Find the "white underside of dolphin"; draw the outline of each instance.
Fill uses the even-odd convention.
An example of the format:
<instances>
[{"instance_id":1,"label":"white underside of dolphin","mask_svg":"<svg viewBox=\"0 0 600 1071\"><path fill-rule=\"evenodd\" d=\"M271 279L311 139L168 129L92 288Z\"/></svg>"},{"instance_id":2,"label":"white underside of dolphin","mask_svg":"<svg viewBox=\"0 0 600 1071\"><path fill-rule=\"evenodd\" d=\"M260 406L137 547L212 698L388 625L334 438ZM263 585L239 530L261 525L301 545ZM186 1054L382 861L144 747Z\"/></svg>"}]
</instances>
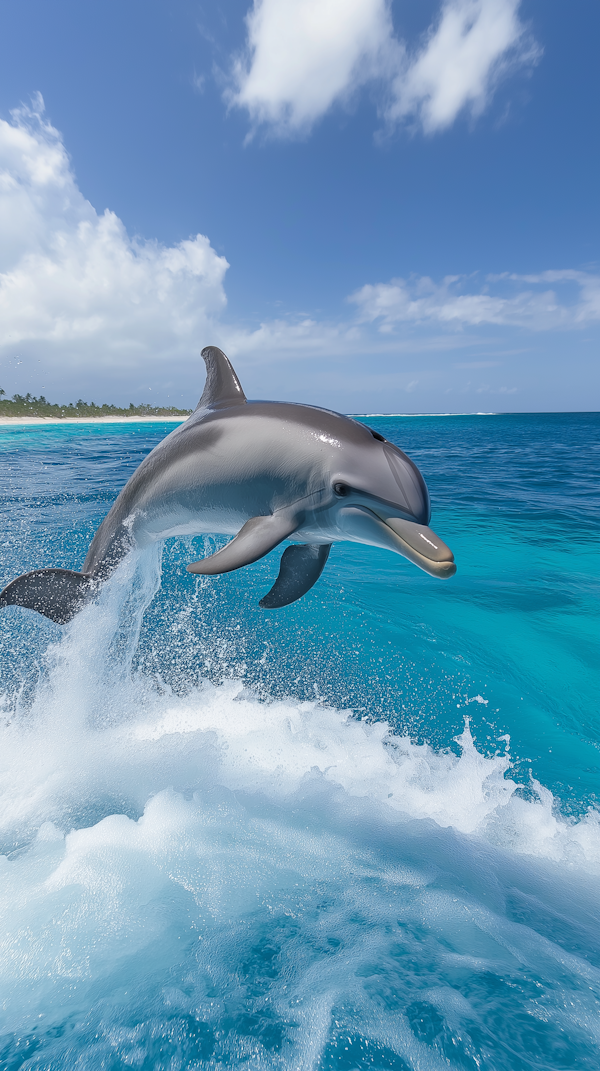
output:
<instances>
[{"instance_id":1,"label":"white underside of dolphin","mask_svg":"<svg viewBox=\"0 0 600 1071\"><path fill-rule=\"evenodd\" d=\"M437 578L447 578L457 571L451 551L429 527L429 496L420 472L404 453L364 425L340 414L310 406L271 402L248 402L228 358L217 347L207 347L202 353L207 369L205 388L195 412L148 455L125 486L93 538L81 572L61 569L35 570L12 581L0 595L0 606L18 605L33 609L62 624L70 620L94 595L129 551L174 536L220 533L235 536L221 551L188 566L189 573L212 575L233 571L260 559L285 540L292 544L283 552L278 579L259 605L270 610L287 605L304 595L319 578L333 542L357 542L393 550Z\"/></svg>"}]
</instances>

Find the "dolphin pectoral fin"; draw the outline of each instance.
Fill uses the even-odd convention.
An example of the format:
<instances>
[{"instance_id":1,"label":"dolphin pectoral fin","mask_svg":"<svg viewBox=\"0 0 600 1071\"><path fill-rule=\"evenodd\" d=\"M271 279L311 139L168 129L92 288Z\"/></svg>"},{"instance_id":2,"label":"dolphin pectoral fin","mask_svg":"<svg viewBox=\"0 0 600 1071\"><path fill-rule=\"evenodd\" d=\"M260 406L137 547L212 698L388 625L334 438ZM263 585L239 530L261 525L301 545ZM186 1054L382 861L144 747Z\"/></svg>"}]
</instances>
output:
<instances>
[{"instance_id":1,"label":"dolphin pectoral fin","mask_svg":"<svg viewBox=\"0 0 600 1071\"><path fill-rule=\"evenodd\" d=\"M235 570L259 560L290 535L298 526L298 517L287 513L276 513L272 515L253 517L246 522L235 537L223 548L214 554L187 566L187 572L202 575L216 575Z\"/></svg>"},{"instance_id":2,"label":"dolphin pectoral fin","mask_svg":"<svg viewBox=\"0 0 600 1071\"><path fill-rule=\"evenodd\" d=\"M99 583L88 574L57 568L35 570L17 578L7 585L0 594L0 608L11 605L32 609L59 624L64 624L70 621L96 593Z\"/></svg>"},{"instance_id":3,"label":"dolphin pectoral fin","mask_svg":"<svg viewBox=\"0 0 600 1071\"><path fill-rule=\"evenodd\" d=\"M269 609L280 608L300 599L316 583L322 572L330 552L331 544L307 544L288 546L282 555L278 577L270 591L260 600L259 607Z\"/></svg>"},{"instance_id":4,"label":"dolphin pectoral fin","mask_svg":"<svg viewBox=\"0 0 600 1071\"><path fill-rule=\"evenodd\" d=\"M206 363L206 379L203 392L195 411L206 408L213 409L227 408L232 406L245 404L247 400L235 371L225 354L218 347L208 346L203 349L201 355Z\"/></svg>"}]
</instances>

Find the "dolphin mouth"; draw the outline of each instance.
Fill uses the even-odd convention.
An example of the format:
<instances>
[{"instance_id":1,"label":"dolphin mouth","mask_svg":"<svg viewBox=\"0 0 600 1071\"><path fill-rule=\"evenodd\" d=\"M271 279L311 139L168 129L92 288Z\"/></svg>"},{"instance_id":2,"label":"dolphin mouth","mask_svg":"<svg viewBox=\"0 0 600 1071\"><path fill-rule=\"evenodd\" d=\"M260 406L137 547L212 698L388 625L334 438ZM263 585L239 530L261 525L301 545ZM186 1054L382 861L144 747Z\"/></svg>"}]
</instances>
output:
<instances>
[{"instance_id":1,"label":"dolphin mouth","mask_svg":"<svg viewBox=\"0 0 600 1071\"><path fill-rule=\"evenodd\" d=\"M428 526L398 518L387 518L383 522L394 534L403 545L400 551L406 558L431 575L440 579L447 579L454 575L457 569L452 551Z\"/></svg>"},{"instance_id":2,"label":"dolphin mouth","mask_svg":"<svg viewBox=\"0 0 600 1071\"><path fill-rule=\"evenodd\" d=\"M354 540L389 549L400 554L428 574L439 579L448 579L456 573L457 569L452 551L428 526L396 517L382 517L364 506L352 506L341 509L337 520L342 529Z\"/></svg>"}]
</instances>

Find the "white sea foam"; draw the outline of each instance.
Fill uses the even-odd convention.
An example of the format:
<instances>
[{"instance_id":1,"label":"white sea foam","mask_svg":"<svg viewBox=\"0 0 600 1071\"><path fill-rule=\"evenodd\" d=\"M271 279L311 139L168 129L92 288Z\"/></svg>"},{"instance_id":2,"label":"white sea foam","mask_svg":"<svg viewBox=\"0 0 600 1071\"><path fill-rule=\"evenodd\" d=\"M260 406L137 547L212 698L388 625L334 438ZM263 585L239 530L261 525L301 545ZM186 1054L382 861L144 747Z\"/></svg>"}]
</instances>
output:
<instances>
[{"instance_id":1,"label":"white sea foam","mask_svg":"<svg viewBox=\"0 0 600 1071\"><path fill-rule=\"evenodd\" d=\"M50 654L48 672L31 708L2 728L0 817L7 855L0 860L2 1034L51 1037L47 1067L105 1067L115 1051L130 1067L152 1059L152 1037L168 1037L185 1015L203 1026L188 1065L257 1067L318 1068L329 1052L390 1053L415 1068L446 1068L448 1056L437 1034L429 1042L418 1024L424 1012L445 1022L456 1050L466 1022L482 1019L486 999L456 980L534 976L547 979L541 995L518 996L560 1031L562 1024L592 1036L600 972L535 921L564 918L587 940L600 863L600 827L593 813L577 821L562 818L549 791L535 782L527 800L511 777L508 750L487 757L476 748L467 721L454 751L437 751L393 734L385 722L370 723L318 703L258 700L240 681L206 682L182 698L130 671L142 611L159 581L157 558L150 569L130 560L96 606L79 616ZM79 1042L61 1039L68 1019ZM510 1010L498 1005L495 1015L510 1018Z\"/></svg>"},{"instance_id":2,"label":"white sea foam","mask_svg":"<svg viewBox=\"0 0 600 1071\"><path fill-rule=\"evenodd\" d=\"M509 751L489 758L476 749L467 720L456 751L439 751L394 734L385 722L365 722L315 702L263 701L247 693L243 681L228 681L217 687L207 682L184 698L159 693L147 680L121 681L119 688L104 686L83 668L43 717L36 709L26 723L12 722L3 730L1 830L24 836L48 820L68 828L72 813L101 797L126 801L135 811L164 788L220 784L231 791L257 792L282 805L315 778L348 797L382 808L388 820L426 819L464 834L483 838L517 852L600 870L600 829L595 812L577 821L561 817L551 792L532 781L533 799L524 799L511 776ZM121 698L121 711L114 705Z\"/></svg>"}]
</instances>

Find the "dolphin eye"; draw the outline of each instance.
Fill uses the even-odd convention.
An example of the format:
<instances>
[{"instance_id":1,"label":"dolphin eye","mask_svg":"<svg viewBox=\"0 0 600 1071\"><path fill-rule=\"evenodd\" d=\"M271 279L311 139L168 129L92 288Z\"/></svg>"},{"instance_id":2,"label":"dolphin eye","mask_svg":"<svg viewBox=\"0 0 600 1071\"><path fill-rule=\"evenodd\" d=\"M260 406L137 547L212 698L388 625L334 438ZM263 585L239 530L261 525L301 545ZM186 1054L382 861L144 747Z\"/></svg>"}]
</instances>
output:
<instances>
[{"instance_id":1,"label":"dolphin eye","mask_svg":"<svg viewBox=\"0 0 600 1071\"><path fill-rule=\"evenodd\" d=\"M344 497L349 493L349 489L347 485L340 482L336 482L333 486L334 493L339 497Z\"/></svg>"}]
</instances>

